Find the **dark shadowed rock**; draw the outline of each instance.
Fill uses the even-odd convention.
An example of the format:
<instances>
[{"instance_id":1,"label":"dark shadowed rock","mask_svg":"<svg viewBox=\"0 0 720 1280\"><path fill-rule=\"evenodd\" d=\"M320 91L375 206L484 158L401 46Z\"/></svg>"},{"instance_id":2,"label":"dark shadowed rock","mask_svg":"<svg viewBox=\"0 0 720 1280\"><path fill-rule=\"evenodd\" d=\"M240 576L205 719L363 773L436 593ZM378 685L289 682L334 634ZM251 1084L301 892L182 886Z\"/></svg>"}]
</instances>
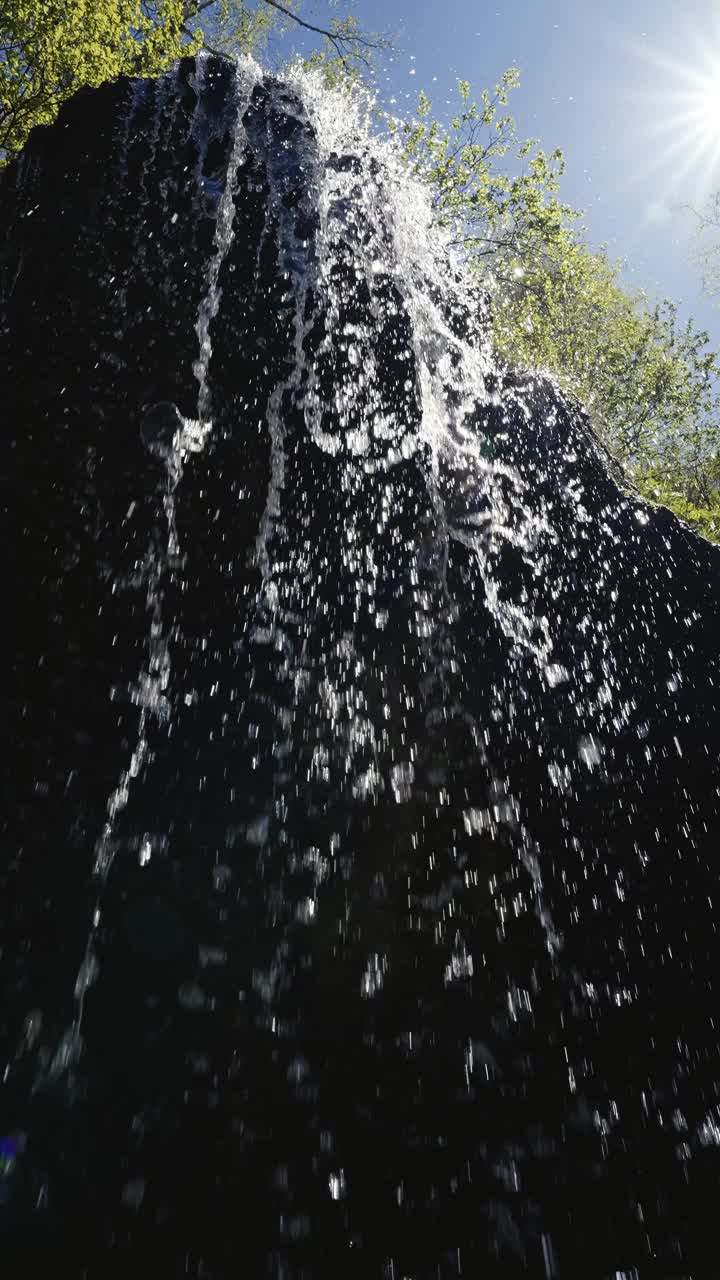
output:
<instances>
[{"instance_id":1,"label":"dark shadowed rock","mask_svg":"<svg viewBox=\"0 0 720 1280\"><path fill-rule=\"evenodd\" d=\"M341 100L331 119L311 78L289 84L211 59L183 62L159 82L122 82L76 96L1 177L0 216L11 249L1 259L6 547L13 547L6 604L0 968L0 1157L3 1275L48 1275L59 1257L72 1277L374 1277L703 1275L718 1175L716 935L720 662L719 554L662 509L650 509L622 492L585 419L546 379L496 368L487 346L485 309L427 237L421 199Z\"/></svg>"}]
</instances>

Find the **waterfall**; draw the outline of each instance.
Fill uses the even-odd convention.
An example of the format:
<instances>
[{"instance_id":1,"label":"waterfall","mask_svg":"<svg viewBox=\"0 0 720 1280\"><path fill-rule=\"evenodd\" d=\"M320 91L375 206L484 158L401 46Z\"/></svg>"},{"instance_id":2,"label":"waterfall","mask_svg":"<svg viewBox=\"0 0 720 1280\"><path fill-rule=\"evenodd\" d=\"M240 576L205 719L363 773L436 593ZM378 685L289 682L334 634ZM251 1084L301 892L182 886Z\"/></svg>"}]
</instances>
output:
<instances>
[{"instance_id":1,"label":"waterfall","mask_svg":"<svg viewBox=\"0 0 720 1280\"><path fill-rule=\"evenodd\" d=\"M142 574L146 582L146 611L149 623L146 645L147 665L140 673L132 701L141 708L137 738L129 763L107 801L107 820L96 844L93 874L97 889L87 943L74 986L75 1018L60 1042L49 1067L50 1076L56 1078L78 1061L82 1050L82 1024L86 991L97 979L99 967L93 940L102 920L102 893L117 850L116 821L128 805L132 783L149 764L148 718L169 727L171 720L170 684L171 661L162 609L162 586L164 578L179 561L180 551L175 512L176 495L187 454L201 452L213 425L210 419L211 399L207 378L212 351L209 327L218 310L221 293L218 282L222 264L232 244L237 176L244 154L246 139L242 121L259 68L249 61L236 67L235 91L228 108L233 112L233 139L223 187L217 203L215 232L196 325L200 353L192 368L198 383L198 420L183 419L173 404L161 404L147 409L140 429L144 444L164 472L162 501L167 530L154 529ZM144 193L141 202L147 203L146 175L152 168L164 115L177 94L176 78L171 71L158 82L148 157L141 178ZM126 115L120 158L120 179L126 176L128 138L138 101L139 82L133 83ZM193 128L203 141L198 154L201 163L213 125L204 120ZM203 82L206 59L199 60L197 116L204 115ZM148 840L141 847L141 858L151 856ZM141 255L138 270L143 271L146 262Z\"/></svg>"},{"instance_id":2,"label":"waterfall","mask_svg":"<svg viewBox=\"0 0 720 1280\"><path fill-rule=\"evenodd\" d=\"M79 1274L161 1274L305 1276L454 1276L703 1274L700 1247L720 1155L713 957L719 781L718 555L661 508L650 508L616 486L586 414L541 373L504 368L492 353L488 301L467 275L393 142L380 139L364 92L330 93L319 75L295 66L283 77L205 55L183 61L156 81L119 82L92 93L95 129L88 143L86 99L73 99L0 181L0 211L11 248L0 264L7 368L7 512L19 542L17 591L8 610L8 761L4 767L1 976L0 1212L27 1273L63 1248Z\"/></svg>"}]
</instances>

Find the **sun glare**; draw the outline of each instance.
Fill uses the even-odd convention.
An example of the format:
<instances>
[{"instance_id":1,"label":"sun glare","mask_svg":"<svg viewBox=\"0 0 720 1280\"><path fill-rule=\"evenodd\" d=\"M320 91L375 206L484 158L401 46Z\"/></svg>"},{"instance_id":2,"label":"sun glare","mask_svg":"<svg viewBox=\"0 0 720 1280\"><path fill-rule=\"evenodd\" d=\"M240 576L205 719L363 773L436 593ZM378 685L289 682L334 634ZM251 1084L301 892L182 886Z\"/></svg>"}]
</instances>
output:
<instances>
[{"instance_id":1,"label":"sun glare","mask_svg":"<svg viewBox=\"0 0 720 1280\"><path fill-rule=\"evenodd\" d=\"M636 176L639 181L662 177L663 196L661 202L664 207L683 204L699 207L720 185L720 17L709 13L707 27L684 27L678 11L674 52L644 44L631 50L639 65L637 81L628 94L645 154L645 160ZM649 205L648 216L653 216Z\"/></svg>"},{"instance_id":2,"label":"sun glare","mask_svg":"<svg viewBox=\"0 0 720 1280\"><path fill-rule=\"evenodd\" d=\"M720 135L720 67L717 77L707 81L699 93L698 104L698 123L701 131L707 134L710 140L715 139Z\"/></svg>"}]
</instances>

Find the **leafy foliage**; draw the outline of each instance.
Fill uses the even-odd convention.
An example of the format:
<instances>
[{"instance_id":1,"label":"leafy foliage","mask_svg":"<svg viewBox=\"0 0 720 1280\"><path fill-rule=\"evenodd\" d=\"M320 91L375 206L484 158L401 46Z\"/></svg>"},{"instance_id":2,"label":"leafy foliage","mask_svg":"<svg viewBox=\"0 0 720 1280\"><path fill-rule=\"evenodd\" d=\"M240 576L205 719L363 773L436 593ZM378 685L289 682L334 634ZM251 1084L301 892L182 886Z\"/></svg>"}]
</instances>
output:
<instances>
[{"instance_id":1,"label":"leafy foliage","mask_svg":"<svg viewBox=\"0 0 720 1280\"><path fill-rule=\"evenodd\" d=\"M384 39L379 36L367 37L360 32L356 18L351 15L343 19L332 19L330 33L323 43L323 47L314 50L301 64L308 70L321 71L325 85L329 90L342 93L349 91L362 80L371 66L373 50L384 46ZM348 42L351 46L354 41L361 44L355 44L351 58L347 56Z\"/></svg>"},{"instance_id":2,"label":"leafy foliage","mask_svg":"<svg viewBox=\"0 0 720 1280\"><path fill-rule=\"evenodd\" d=\"M458 81L459 109L447 127L430 118L432 103L424 92L420 92L416 117L413 121L389 121L389 127L402 141L406 155L416 175L429 184L439 224L451 227L464 247L471 265L480 267L494 286L505 283L514 275L518 259L528 268L537 255L555 243L566 221L579 216L556 197L565 166L562 154L557 149L547 156L534 139L518 140L513 116L500 112L508 103L510 91L519 84L519 71L511 67L491 92L483 89L478 101L472 99L469 81Z\"/></svg>"},{"instance_id":3,"label":"leafy foliage","mask_svg":"<svg viewBox=\"0 0 720 1280\"><path fill-rule=\"evenodd\" d=\"M262 47L273 28L279 24L281 12L262 2L255 6L240 0L200 0L196 3L185 0L184 30L198 39L203 46L220 53L249 53ZM288 10L294 6L294 0L288 0Z\"/></svg>"},{"instance_id":4,"label":"leafy foliage","mask_svg":"<svg viewBox=\"0 0 720 1280\"><path fill-rule=\"evenodd\" d=\"M62 102L83 86L94 86L121 75L156 75L181 56L202 48L221 53L249 52L260 48L273 28L281 30L294 24L326 39L337 63L347 71L352 64L367 62L368 52L383 42L366 36L352 19L334 20L327 29L309 22L298 13L300 0L7 0L0 9L0 164L20 151L32 127L53 121Z\"/></svg>"},{"instance_id":5,"label":"leafy foliage","mask_svg":"<svg viewBox=\"0 0 720 1280\"><path fill-rule=\"evenodd\" d=\"M652 306L644 293L626 291L619 282L620 268L608 260L604 252L591 252L574 233L563 233L544 256L541 266L534 264L532 284L526 289L522 265L518 269L518 282L506 288L496 301L495 336L501 351L513 359L550 370L568 391L576 395L591 411L596 429L624 463L662 449L672 433L686 433L688 416L705 416L712 410L714 378L718 371L715 354L706 350L708 336L688 322L683 328L679 323L676 305L668 300Z\"/></svg>"},{"instance_id":6,"label":"leafy foliage","mask_svg":"<svg viewBox=\"0 0 720 1280\"><path fill-rule=\"evenodd\" d=\"M390 130L402 141L407 162L429 189L439 223L450 228L465 257L467 269L480 278L492 301L494 342L498 353L509 361L547 370L566 391L586 404L598 434L643 496L665 503L705 535L720 540L720 361L708 347L708 334L679 321L677 305L668 300L653 305L644 293L628 291L621 283L621 266L610 261L604 251L592 252L583 239L578 214L558 197L565 162L559 150L546 154L533 139L519 140L513 118L503 110L520 79L512 67L494 88L473 101L468 82L459 82L459 108L448 127L431 118L431 101L421 92L413 121L390 120Z\"/></svg>"},{"instance_id":7,"label":"leafy foliage","mask_svg":"<svg viewBox=\"0 0 720 1280\"><path fill-rule=\"evenodd\" d=\"M700 468L698 489L684 466L673 470L667 468L640 468L635 472L634 479L639 493L650 502L659 503L671 509L698 533L712 541L720 542L720 471L717 453L710 462ZM700 496L701 490L707 495L704 499Z\"/></svg>"},{"instance_id":8,"label":"leafy foliage","mask_svg":"<svg viewBox=\"0 0 720 1280\"><path fill-rule=\"evenodd\" d=\"M184 46L190 53L200 40L183 35L185 13L182 0L50 0L13 0L0 11L0 148L9 156L19 151L33 125L51 123L61 103L81 87L97 85L121 74L156 74L177 58Z\"/></svg>"}]
</instances>

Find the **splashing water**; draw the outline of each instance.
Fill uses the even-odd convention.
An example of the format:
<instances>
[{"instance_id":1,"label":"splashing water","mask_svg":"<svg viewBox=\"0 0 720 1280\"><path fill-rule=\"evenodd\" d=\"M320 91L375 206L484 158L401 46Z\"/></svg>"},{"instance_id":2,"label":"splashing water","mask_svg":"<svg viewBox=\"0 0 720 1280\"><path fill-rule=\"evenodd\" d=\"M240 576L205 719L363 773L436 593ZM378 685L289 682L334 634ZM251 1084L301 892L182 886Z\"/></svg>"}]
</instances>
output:
<instances>
[{"instance_id":1,"label":"splashing water","mask_svg":"<svg viewBox=\"0 0 720 1280\"><path fill-rule=\"evenodd\" d=\"M361 93L329 94L318 75L294 67L284 80L203 58L130 88L116 135L116 183L103 206L114 249L97 275L84 413L108 455L71 482L98 514L85 565L109 564L97 598L112 617L100 663L88 643L88 679L104 691L107 672L130 671L131 731L103 710L105 731L122 737L122 767L99 774L100 837L93 826L90 916L67 926L75 956L69 1028L52 1008L28 1012L7 1079L34 1056L36 1094L60 1085L93 1116L110 1101L113 1150L100 1156L78 1124L87 1169L100 1160L120 1201L111 1211L92 1188L82 1191L109 1239L167 1222L174 1262L188 1274L224 1276L246 1252L252 1274L298 1275L315 1249L364 1275L617 1275L693 1257L689 1187L718 1147L714 1090L718 1061L708 957L714 937L712 838L719 796L712 723L720 675L711 640L717 565L685 532L615 488L585 420L546 378L500 368L489 345L489 301L468 281L395 147L372 134L372 105ZM19 172L17 225L24 224L42 171L29 157ZM192 1138L192 1168L176 1172L178 1133ZM20 246L24 274L40 250L31 237ZM17 276L4 304L19 307ZM39 399L32 422L53 418Z\"/></svg>"}]
</instances>

